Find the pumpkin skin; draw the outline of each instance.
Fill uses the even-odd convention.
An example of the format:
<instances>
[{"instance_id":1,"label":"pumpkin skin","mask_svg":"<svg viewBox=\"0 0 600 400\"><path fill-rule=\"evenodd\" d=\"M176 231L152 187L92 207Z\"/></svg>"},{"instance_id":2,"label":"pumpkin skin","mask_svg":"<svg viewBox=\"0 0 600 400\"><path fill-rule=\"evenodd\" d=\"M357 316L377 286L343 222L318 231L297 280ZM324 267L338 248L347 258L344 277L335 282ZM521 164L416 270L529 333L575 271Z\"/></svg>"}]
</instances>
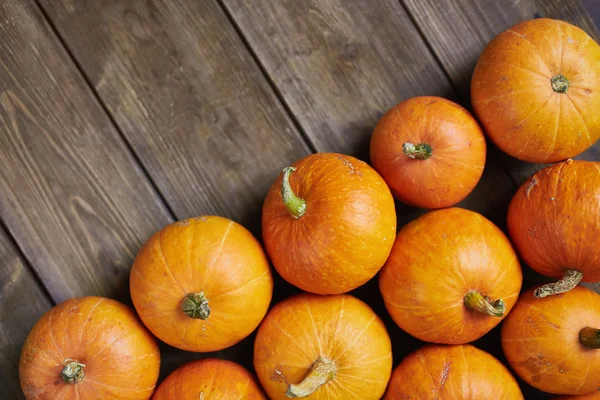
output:
<instances>
[{"instance_id":1,"label":"pumpkin skin","mask_svg":"<svg viewBox=\"0 0 600 400\"><path fill-rule=\"evenodd\" d=\"M381 399L391 374L392 364L391 342L385 327L377 315L363 302L350 295L319 296L310 294L300 294L287 299L277 305L270 311L258 330L254 350L254 364L259 380L271 400L283 400L293 396L286 396L286 391L291 391L296 394L300 393L303 385L297 385L304 380L305 385L310 377L309 370L317 365L317 360L324 357L334 366L334 371L329 370L331 380L318 387L307 398L317 400L344 400L352 398L367 400Z\"/></svg>"},{"instance_id":2,"label":"pumpkin skin","mask_svg":"<svg viewBox=\"0 0 600 400\"><path fill-rule=\"evenodd\" d=\"M190 362L173 371L160 385L153 396L153 400L195 400L228 399L267 400L250 373L240 365L230 361L209 358Z\"/></svg>"},{"instance_id":3,"label":"pumpkin skin","mask_svg":"<svg viewBox=\"0 0 600 400\"><path fill-rule=\"evenodd\" d=\"M549 163L563 160L580 154L592 145L600 136L600 116L597 111L600 107L600 71L597 67L600 63L600 46L580 28L562 21L541 18L522 22L501 33L489 43L479 58L472 77L471 92L473 108L485 131L495 144L509 155L528 162ZM565 87L564 78L569 82L565 92L561 92Z\"/></svg>"},{"instance_id":4,"label":"pumpkin skin","mask_svg":"<svg viewBox=\"0 0 600 400\"><path fill-rule=\"evenodd\" d=\"M371 163L389 185L394 196L403 203L422 208L434 209L448 207L462 201L474 188L482 176L486 158L486 144L483 132L474 118L467 110L455 103L439 97L425 96L411 98L397 105L386 113L378 123L371 138L370 153ZM415 150L408 145L416 146Z\"/></svg>"},{"instance_id":5,"label":"pumpkin skin","mask_svg":"<svg viewBox=\"0 0 600 400\"><path fill-rule=\"evenodd\" d=\"M160 353L156 341L140 322L130 308L114 300L101 297L83 297L66 300L43 315L30 332L24 344L21 355L19 369L21 387L27 400L80 399L106 399L145 400L151 397L158 378L160 363ZM73 376L80 367L76 363L85 364L81 370L84 376ZM65 381L70 376L71 383Z\"/></svg>"},{"instance_id":6,"label":"pumpkin skin","mask_svg":"<svg viewBox=\"0 0 600 400\"><path fill-rule=\"evenodd\" d=\"M435 345L427 345L408 355L394 370L384 400L407 399L468 400L494 399L503 400L524 399L517 382L511 374L498 360L488 353L470 345L445 346Z\"/></svg>"},{"instance_id":7,"label":"pumpkin skin","mask_svg":"<svg viewBox=\"0 0 600 400\"><path fill-rule=\"evenodd\" d=\"M597 239L600 222L600 163L568 160L539 171L521 186L514 196L509 207L507 223L510 236L519 254L528 265L541 274L552 277L560 277L568 270L581 272L584 281L591 282L600 281L600 246ZM556 290L569 290L569 285L555 290L540 288L537 295L553 294Z\"/></svg>"},{"instance_id":8,"label":"pumpkin skin","mask_svg":"<svg viewBox=\"0 0 600 400\"><path fill-rule=\"evenodd\" d=\"M536 298L532 289L523 294L512 311L506 319L501 333L502 347L508 361L517 375L532 386L549 393L578 395L590 393L597 390L600 386L600 337L595 337L597 348L593 349L583 345L579 337L581 329L588 327L593 328L597 331L600 327L600 295L586 288L579 286L568 292L540 299Z\"/></svg>"},{"instance_id":9,"label":"pumpkin skin","mask_svg":"<svg viewBox=\"0 0 600 400\"><path fill-rule=\"evenodd\" d=\"M254 331L266 313L272 297L273 282L267 259L258 241L242 226L228 219L214 216L207 216L184 220L168 225L150 238L137 255L130 274L130 290L134 305L142 321L155 336L170 345L187 351L204 352L220 350L232 346ZM209 302L207 309L203 298Z\"/></svg>"},{"instance_id":10,"label":"pumpkin skin","mask_svg":"<svg viewBox=\"0 0 600 400\"><path fill-rule=\"evenodd\" d=\"M318 153L299 160L273 183L265 201L262 216L263 238L266 249L275 268L286 281L306 291L319 294L337 294L347 292L360 286L376 275L389 255L396 230L396 215L393 197L385 182L377 172L365 163L353 157L334 153ZM305 200L305 213L297 218L287 209L282 196L282 184L289 179L293 195Z\"/></svg>"},{"instance_id":11,"label":"pumpkin skin","mask_svg":"<svg viewBox=\"0 0 600 400\"><path fill-rule=\"evenodd\" d=\"M554 398L553 400L600 400L600 392L596 391L589 394L577 396L563 396Z\"/></svg>"},{"instance_id":12,"label":"pumpkin skin","mask_svg":"<svg viewBox=\"0 0 600 400\"><path fill-rule=\"evenodd\" d=\"M379 285L388 311L398 326L408 333L424 341L445 344L463 344L478 339L497 325L513 306L517 299L522 283L522 274L518 259L509 241L499 228L478 213L460 208L450 208L427 213L406 225L399 231L390 256L380 274ZM492 306L488 313L485 306ZM486 296L492 301L484 301Z\"/></svg>"}]
</instances>

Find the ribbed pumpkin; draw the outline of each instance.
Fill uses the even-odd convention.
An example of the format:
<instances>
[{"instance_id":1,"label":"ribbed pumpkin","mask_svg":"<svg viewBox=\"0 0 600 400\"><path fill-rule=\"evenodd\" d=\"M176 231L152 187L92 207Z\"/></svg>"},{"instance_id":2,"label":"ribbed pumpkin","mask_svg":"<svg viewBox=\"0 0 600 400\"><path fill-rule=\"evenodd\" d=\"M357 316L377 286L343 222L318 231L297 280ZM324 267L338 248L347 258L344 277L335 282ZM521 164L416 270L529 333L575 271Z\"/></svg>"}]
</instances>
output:
<instances>
[{"instance_id":1,"label":"ribbed pumpkin","mask_svg":"<svg viewBox=\"0 0 600 400\"><path fill-rule=\"evenodd\" d=\"M523 294L512 311L504 322L501 336L503 349L507 359L513 369L524 381L537 388L548 393L573 395L590 393L600 389L600 295L586 288L579 286L568 292L540 299L535 297L532 289Z\"/></svg>"},{"instance_id":2,"label":"ribbed pumpkin","mask_svg":"<svg viewBox=\"0 0 600 400\"><path fill-rule=\"evenodd\" d=\"M355 398L366 400L381 399L390 377L392 365L391 342L384 325L375 313L363 302L349 295L322 296L307 294L302 294L287 299L275 306L269 313L259 328L255 343L254 356L254 365L260 381L268 396L274 400L282 400L291 397L305 397L316 400L345 400Z\"/></svg>"},{"instance_id":3,"label":"ribbed pumpkin","mask_svg":"<svg viewBox=\"0 0 600 400\"><path fill-rule=\"evenodd\" d=\"M170 224L152 236L136 256L130 275L130 289L133 303L144 324L160 339L170 345L184 350L200 352L215 351L231 346L244 338L254 331L266 313L272 296L273 282L267 259L259 243L248 230L231 220L214 216L208 216L189 219Z\"/></svg>"},{"instance_id":4,"label":"ribbed pumpkin","mask_svg":"<svg viewBox=\"0 0 600 400\"><path fill-rule=\"evenodd\" d=\"M337 294L347 292L360 286L376 275L388 257L396 230L396 218L394 200L388 187L379 174L364 162L349 156L333 153L317 153L304 158L285 170L272 186L263 205L262 226L265 246L275 268L285 280L306 291L321 294Z\"/></svg>"},{"instance_id":5,"label":"ribbed pumpkin","mask_svg":"<svg viewBox=\"0 0 600 400\"><path fill-rule=\"evenodd\" d=\"M439 97L424 96L411 98L402 102L391 109L381 118L374 131L370 146L370 156L372 165L382 176L390 187L395 197L404 203L421 208L441 208L451 206L463 200L474 188L482 176L486 158L486 145L483 132L474 118L467 110L453 102Z\"/></svg>"},{"instance_id":6,"label":"ribbed pumpkin","mask_svg":"<svg viewBox=\"0 0 600 400\"><path fill-rule=\"evenodd\" d=\"M530 162L545 163L560 161L578 155L591 146L600 136L600 69L600 46L580 28L562 21L542 18L520 23L501 33L485 48L478 61L472 77L471 94L473 107L486 132L496 145L511 156Z\"/></svg>"},{"instance_id":7,"label":"ribbed pumpkin","mask_svg":"<svg viewBox=\"0 0 600 400\"><path fill-rule=\"evenodd\" d=\"M508 230L515 247L525 263L541 274L552 277L564 277L558 282L542 286L536 290L536 296L541 297L570 290L581 280L589 282L600 282L600 242L598 238L600 223L600 163L594 162L568 160L539 171L520 187L511 202L508 213Z\"/></svg>"},{"instance_id":8,"label":"ribbed pumpkin","mask_svg":"<svg viewBox=\"0 0 600 400\"><path fill-rule=\"evenodd\" d=\"M380 275L379 284L387 308L393 319L403 330L420 339L428 342L448 344L463 344L478 339L498 324L516 302L522 283L522 274L518 259L508 239L492 222L475 212L458 208L450 208L427 213L406 225L399 231L390 256Z\"/></svg>"},{"instance_id":9,"label":"ribbed pumpkin","mask_svg":"<svg viewBox=\"0 0 600 400\"><path fill-rule=\"evenodd\" d=\"M74 399L86 400L97 399L112 399L145 400L151 397L159 374L160 356L156 341L140 322L130 308L114 300L101 297L82 297L64 301L43 315L30 332L23 346L19 367L21 387L27 400Z\"/></svg>"}]
</instances>

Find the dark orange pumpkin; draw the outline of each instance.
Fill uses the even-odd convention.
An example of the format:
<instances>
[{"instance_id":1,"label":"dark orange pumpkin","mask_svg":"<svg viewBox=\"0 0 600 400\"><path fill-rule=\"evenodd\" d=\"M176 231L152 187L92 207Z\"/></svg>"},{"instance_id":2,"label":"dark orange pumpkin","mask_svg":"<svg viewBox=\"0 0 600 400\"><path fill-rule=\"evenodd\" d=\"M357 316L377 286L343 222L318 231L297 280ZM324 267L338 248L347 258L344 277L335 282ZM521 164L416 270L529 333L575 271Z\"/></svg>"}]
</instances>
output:
<instances>
[{"instance_id":1,"label":"dark orange pumpkin","mask_svg":"<svg viewBox=\"0 0 600 400\"><path fill-rule=\"evenodd\" d=\"M445 346L431 345L419 349L409 355L397 366L392 375L384 400L426 399L447 400L481 400L486 399L511 400L524 399L515 379L505 367L495 358L489 354L470 345Z\"/></svg>"},{"instance_id":2,"label":"dark orange pumpkin","mask_svg":"<svg viewBox=\"0 0 600 400\"><path fill-rule=\"evenodd\" d=\"M25 396L29 400L70 399L112 399L145 400L151 397L159 374L160 356L156 341L140 322L130 308L114 300L100 297L85 297L70 299L56 306L42 316L32 329L23 346L19 368L21 387Z\"/></svg>"},{"instance_id":3,"label":"dark orange pumpkin","mask_svg":"<svg viewBox=\"0 0 600 400\"><path fill-rule=\"evenodd\" d=\"M272 296L273 282L267 259L259 243L248 230L233 221L220 217L210 216L189 219L168 225L150 238L137 255L130 274L130 287L132 300L144 324L160 339L170 345L184 350L202 352L219 350L234 345L254 331L266 313Z\"/></svg>"},{"instance_id":4,"label":"dark orange pumpkin","mask_svg":"<svg viewBox=\"0 0 600 400\"><path fill-rule=\"evenodd\" d=\"M266 398L256 383L254 377L243 367L233 362L219 359L204 359L187 363L172 372L160 385L153 396L153 400L209 400L213 399L234 400L242 399L249 400L262 400Z\"/></svg>"},{"instance_id":5,"label":"dark orange pumpkin","mask_svg":"<svg viewBox=\"0 0 600 400\"><path fill-rule=\"evenodd\" d=\"M363 302L349 295L322 296L307 294L302 294L287 299L277 305L270 311L258 330L254 352L254 365L260 381L268 396L274 400L282 400L292 397L305 397L315 400L345 400L349 399L376 400L383 395L391 373L392 363L391 342L384 325L375 313Z\"/></svg>"},{"instance_id":6,"label":"dark orange pumpkin","mask_svg":"<svg viewBox=\"0 0 600 400\"><path fill-rule=\"evenodd\" d=\"M554 398L553 400L600 400L600 391L596 391L589 394L576 396L563 396Z\"/></svg>"},{"instance_id":7,"label":"dark orange pumpkin","mask_svg":"<svg viewBox=\"0 0 600 400\"><path fill-rule=\"evenodd\" d=\"M574 395L591 393L600 387L600 295L586 288L579 286L568 292L540 299L536 298L532 289L523 294L512 311L504 322L501 336L503 349L508 361L516 373L529 384L543 391L556 394L567 394Z\"/></svg>"},{"instance_id":8,"label":"dark orange pumpkin","mask_svg":"<svg viewBox=\"0 0 600 400\"><path fill-rule=\"evenodd\" d=\"M396 218L394 200L384 180L367 164L353 157L332 153L317 153L302 159L284 171L271 188L264 203L262 221L264 243L275 268L285 280L306 291L321 294L333 294L344 293L360 286L373 277L383 265L389 254L396 230Z\"/></svg>"},{"instance_id":9,"label":"dark orange pumpkin","mask_svg":"<svg viewBox=\"0 0 600 400\"><path fill-rule=\"evenodd\" d=\"M395 197L404 203L421 208L441 208L451 206L463 200L474 188L482 176L486 158L486 145L483 132L476 121L468 111L454 102L438 97L416 97L404 101L388 111L378 123L371 139L370 151L371 163L389 185Z\"/></svg>"},{"instance_id":10,"label":"dark orange pumpkin","mask_svg":"<svg viewBox=\"0 0 600 400\"><path fill-rule=\"evenodd\" d=\"M539 171L520 187L511 202L508 213L508 227L510 236L517 250L525 262L536 271L547 276L556 277L565 276L561 281L540 287L536 291L536 295L541 297L566 291L575 286L582 279L588 282L600 282L600 242L598 238L600 223L600 163L568 160Z\"/></svg>"},{"instance_id":11,"label":"dark orange pumpkin","mask_svg":"<svg viewBox=\"0 0 600 400\"><path fill-rule=\"evenodd\" d=\"M488 45L479 58L472 77L471 94L473 107L486 132L496 145L510 155L525 161L543 163L555 162L576 156L591 146L600 136L600 68L600 46L580 28L562 21L541 18L520 23L501 33Z\"/></svg>"},{"instance_id":12,"label":"dark orange pumpkin","mask_svg":"<svg viewBox=\"0 0 600 400\"><path fill-rule=\"evenodd\" d=\"M450 208L427 213L402 228L398 234L389 258L381 272L379 283L386 307L394 320L403 330L420 339L428 342L448 344L463 344L478 339L498 324L511 309L516 301L522 284L522 274L518 259L508 239L492 222L475 212L458 208Z\"/></svg>"}]
</instances>

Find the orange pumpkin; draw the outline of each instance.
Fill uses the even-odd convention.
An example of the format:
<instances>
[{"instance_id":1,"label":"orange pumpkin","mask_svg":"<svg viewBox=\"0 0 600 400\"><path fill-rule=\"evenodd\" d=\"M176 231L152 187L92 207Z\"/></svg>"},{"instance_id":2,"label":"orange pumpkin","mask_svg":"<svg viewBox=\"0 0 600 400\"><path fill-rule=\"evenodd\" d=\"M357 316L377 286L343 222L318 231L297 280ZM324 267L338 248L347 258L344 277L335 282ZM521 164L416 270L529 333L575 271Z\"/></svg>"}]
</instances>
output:
<instances>
[{"instance_id":1,"label":"orange pumpkin","mask_svg":"<svg viewBox=\"0 0 600 400\"><path fill-rule=\"evenodd\" d=\"M463 200L474 188L482 176L486 158L486 144L483 133L477 122L467 110L455 103L439 97L416 97L404 101L388 111L378 123L371 139L370 154L372 166L383 176L395 197L404 203L421 208L438 208L449 207Z\"/></svg>"},{"instance_id":2,"label":"orange pumpkin","mask_svg":"<svg viewBox=\"0 0 600 400\"><path fill-rule=\"evenodd\" d=\"M522 284L522 274L518 259L508 239L492 222L475 212L458 208L450 208L427 213L408 224L399 231L390 256L380 275L379 285L387 308L393 319L403 330L420 339L428 342L448 344L463 344L478 339L498 324L511 309L516 301Z\"/></svg>"},{"instance_id":3,"label":"orange pumpkin","mask_svg":"<svg viewBox=\"0 0 600 400\"><path fill-rule=\"evenodd\" d=\"M353 157L332 153L321 153L308 156L284 171L271 188L264 203L262 221L264 244L275 268L286 281L306 291L321 294L339 294L357 288L373 277L383 265L389 254L396 230L396 218L394 200L384 180L367 164Z\"/></svg>"},{"instance_id":4,"label":"orange pumpkin","mask_svg":"<svg viewBox=\"0 0 600 400\"><path fill-rule=\"evenodd\" d=\"M600 400L600 391L596 391L589 394L577 396L563 396L554 398L553 400Z\"/></svg>"},{"instance_id":5,"label":"orange pumpkin","mask_svg":"<svg viewBox=\"0 0 600 400\"><path fill-rule=\"evenodd\" d=\"M259 243L248 230L231 220L214 216L189 219L171 224L154 234L142 248L136 258L130 274L130 287L133 303L144 324L160 339L170 345L184 350L200 352L215 351L231 346L244 338L254 331L266 313L272 296L273 282L267 259Z\"/></svg>"},{"instance_id":6,"label":"orange pumpkin","mask_svg":"<svg viewBox=\"0 0 600 400\"><path fill-rule=\"evenodd\" d=\"M479 58L472 77L471 94L473 107L486 132L496 145L511 156L530 162L545 163L560 161L580 154L592 145L600 136L600 69L600 46L581 29L565 22L543 18L522 22L501 33L488 45Z\"/></svg>"},{"instance_id":7,"label":"orange pumpkin","mask_svg":"<svg viewBox=\"0 0 600 400\"><path fill-rule=\"evenodd\" d=\"M231 399L262 400L266 398L250 373L240 365L230 361L209 358L190 362L180 367L170 374L160 385L153 396L153 400L192 400Z\"/></svg>"},{"instance_id":8,"label":"orange pumpkin","mask_svg":"<svg viewBox=\"0 0 600 400\"><path fill-rule=\"evenodd\" d=\"M520 187L510 203L508 214L508 230L515 247L525 262L535 270L542 274L553 277L565 276L558 282L542 286L536 290L536 296L541 297L566 291L577 285L581 279L588 282L600 282L600 243L597 239L600 225L600 163L568 160L539 171Z\"/></svg>"},{"instance_id":9,"label":"orange pumpkin","mask_svg":"<svg viewBox=\"0 0 600 400\"><path fill-rule=\"evenodd\" d=\"M375 313L363 302L349 295L322 296L307 294L302 294L287 299L275 306L269 313L259 328L254 347L254 365L260 381L268 396L274 400L281 400L291 397L308 397L315 400L345 400L355 398L366 400L379 399L383 394L390 377L392 365L391 342L384 325Z\"/></svg>"},{"instance_id":10,"label":"orange pumpkin","mask_svg":"<svg viewBox=\"0 0 600 400\"><path fill-rule=\"evenodd\" d=\"M586 288L579 286L568 292L540 299L536 298L532 289L523 294L505 321L501 332L502 346L507 359L514 370L524 381L543 391L556 394L569 394L574 395L592 393L600 388L600 306L600 295Z\"/></svg>"},{"instance_id":11,"label":"orange pumpkin","mask_svg":"<svg viewBox=\"0 0 600 400\"><path fill-rule=\"evenodd\" d=\"M27 400L64 399L117 399L140 400L149 399L153 392L159 375L160 355L156 341L140 322L130 308L114 300L100 297L72 298L56 306L43 315L30 332L23 346L19 368L21 387Z\"/></svg>"},{"instance_id":12,"label":"orange pumpkin","mask_svg":"<svg viewBox=\"0 0 600 400\"><path fill-rule=\"evenodd\" d=\"M421 348L407 356L394 370L384 400L425 399L448 400L467 400L500 399L515 400L524 398L515 379L507 369L495 358L491 355L470 345L445 346L435 345L430 345Z\"/></svg>"}]
</instances>

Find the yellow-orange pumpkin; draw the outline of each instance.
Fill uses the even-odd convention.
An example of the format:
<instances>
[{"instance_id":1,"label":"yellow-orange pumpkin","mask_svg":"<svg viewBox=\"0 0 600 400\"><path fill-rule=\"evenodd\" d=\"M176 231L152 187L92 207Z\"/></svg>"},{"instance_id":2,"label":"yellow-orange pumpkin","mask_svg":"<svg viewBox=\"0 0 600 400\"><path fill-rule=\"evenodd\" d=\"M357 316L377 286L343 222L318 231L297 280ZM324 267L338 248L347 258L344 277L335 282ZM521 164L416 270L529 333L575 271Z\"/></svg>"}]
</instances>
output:
<instances>
[{"instance_id":1,"label":"yellow-orange pumpkin","mask_svg":"<svg viewBox=\"0 0 600 400\"><path fill-rule=\"evenodd\" d=\"M152 236L137 255L130 274L130 287L133 303L144 324L160 339L172 346L189 351L203 352L220 350L238 342L250 334L258 325L266 313L272 296L273 282L267 259L259 243L248 230L231 220L214 216L189 219L170 224Z\"/></svg>"}]
</instances>

